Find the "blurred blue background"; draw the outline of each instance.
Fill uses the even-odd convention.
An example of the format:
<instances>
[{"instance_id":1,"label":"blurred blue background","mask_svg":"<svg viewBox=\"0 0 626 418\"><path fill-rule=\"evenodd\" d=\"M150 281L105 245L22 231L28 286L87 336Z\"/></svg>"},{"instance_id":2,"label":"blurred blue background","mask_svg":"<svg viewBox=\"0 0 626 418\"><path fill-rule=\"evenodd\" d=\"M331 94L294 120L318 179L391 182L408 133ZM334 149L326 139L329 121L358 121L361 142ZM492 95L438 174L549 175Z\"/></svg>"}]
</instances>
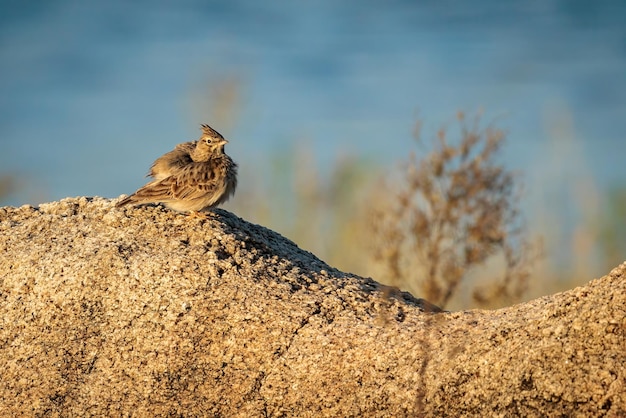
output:
<instances>
[{"instance_id":1,"label":"blurred blue background","mask_svg":"<svg viewBox=\"0 0 626 418\"><path fill-rule=\"evenodd\" d=\"M0 174L19 173L20 186L8 199L9 204L35 203L78 195L119 196L140 186L151 161L180 142L198 138L200 122L209 123L232 140L227 150L237 161L260 161L296 140L309 140L321 166L338 153L370 156L384 165L405 157L411 146L411 130L418 117L424 121L426 131L433 132L443 124L451 122L456 111L484 108L490 117L504 116L496 123L510 133L504 157L512 166L532 174L535 162L545 156L552 117L567 114L577 146L599 188L625 179L626 105L626 1L527 1L523 2L477 1L334 1L297 2L279 1L134 1L57 1L1 2L0 25ZM212 82L237 84L236 113L220 118ZM570 170L578 162L565 154L558 170Z\"/></svg>"}]
</instances>

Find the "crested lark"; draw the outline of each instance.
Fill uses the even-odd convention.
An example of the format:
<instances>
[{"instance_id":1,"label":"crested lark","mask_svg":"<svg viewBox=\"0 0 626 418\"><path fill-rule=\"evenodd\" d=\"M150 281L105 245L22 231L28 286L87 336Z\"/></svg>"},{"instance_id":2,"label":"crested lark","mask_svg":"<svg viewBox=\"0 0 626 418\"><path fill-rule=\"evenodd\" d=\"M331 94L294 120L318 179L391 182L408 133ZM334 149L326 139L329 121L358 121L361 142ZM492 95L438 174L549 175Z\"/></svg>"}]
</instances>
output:
<instances>
[{"instance_id":1,"label":"crested lark","mask_svg":"<svg viewBox=\"0 0 626 418\"><path fill-rule=\"evenodd\" d=\"M154 179L131 195L118 202L115 206L136 205L154 203L162 203L167 207L174 210L183 212L187 211L195 212L214 207L226 201L234 194L237 184L237 165L224 151L224 145L229 142L220 134L207 125L201 125L203 133L199 140L180 144L173 150L165 154L154 162L148 175Z\"/></svg>"}]
</instances>

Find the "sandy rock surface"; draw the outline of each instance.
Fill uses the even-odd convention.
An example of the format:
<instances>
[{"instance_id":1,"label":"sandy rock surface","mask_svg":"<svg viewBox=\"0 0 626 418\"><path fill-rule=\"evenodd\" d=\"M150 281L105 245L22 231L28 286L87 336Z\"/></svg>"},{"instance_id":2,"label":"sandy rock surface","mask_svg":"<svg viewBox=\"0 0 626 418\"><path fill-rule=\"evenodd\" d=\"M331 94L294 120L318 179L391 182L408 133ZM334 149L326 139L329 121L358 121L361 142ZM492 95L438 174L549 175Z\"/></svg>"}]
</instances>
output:
<instances>
[{"instance_id":1,"label":"sandy rock surface","mask_svg":"<svg viewBox=\"0 0 626 418\"><path fill-rule=\"evenodd\" d=\"M0 410L3 416L247 416L552 416L611 417L626 416L626 263L586 286L496 311L438 312L426 302L363 278L336 270L276 233L220 210L201 220L155 206L117 210L109 199L75 198L33 207L0 208Z\"/></svg>"}]
</instances>

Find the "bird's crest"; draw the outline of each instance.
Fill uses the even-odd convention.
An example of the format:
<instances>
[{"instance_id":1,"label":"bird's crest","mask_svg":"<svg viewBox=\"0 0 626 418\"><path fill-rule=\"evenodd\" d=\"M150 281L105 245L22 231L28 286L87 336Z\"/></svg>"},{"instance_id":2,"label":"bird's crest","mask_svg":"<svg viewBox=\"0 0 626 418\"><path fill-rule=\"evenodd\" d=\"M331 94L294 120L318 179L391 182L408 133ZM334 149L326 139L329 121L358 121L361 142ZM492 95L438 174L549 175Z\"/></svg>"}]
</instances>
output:
<instances>
[{"instance_id":1,"label":"bird's crest","mask_svg":"<svg viewBox=\"0 0 626 418\"><path fill-rule=\"evenodd\" d=\"M206 124L201 124L201 128L203 132L204 135L219 138L223 138L223 136L208 125Z\"/></svg>"}]
</instances>

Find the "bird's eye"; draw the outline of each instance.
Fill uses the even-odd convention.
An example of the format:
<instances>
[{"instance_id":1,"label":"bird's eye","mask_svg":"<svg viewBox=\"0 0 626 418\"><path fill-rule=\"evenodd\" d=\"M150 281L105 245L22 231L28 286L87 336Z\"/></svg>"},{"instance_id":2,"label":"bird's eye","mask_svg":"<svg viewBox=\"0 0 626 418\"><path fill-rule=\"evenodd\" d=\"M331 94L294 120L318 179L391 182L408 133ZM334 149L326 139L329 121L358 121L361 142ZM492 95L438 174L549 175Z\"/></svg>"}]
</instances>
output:
<instances>
[{"instance_id":1,"label":"bird's eye","mask_svg":"<svg viewBox=\"0 0 626 418\"><path fill-rule=\"evenodd\" d=\"M204 139L205 143L210 144L212 143L212 138L206 138Z\"/></svg>"}]
</instances>

